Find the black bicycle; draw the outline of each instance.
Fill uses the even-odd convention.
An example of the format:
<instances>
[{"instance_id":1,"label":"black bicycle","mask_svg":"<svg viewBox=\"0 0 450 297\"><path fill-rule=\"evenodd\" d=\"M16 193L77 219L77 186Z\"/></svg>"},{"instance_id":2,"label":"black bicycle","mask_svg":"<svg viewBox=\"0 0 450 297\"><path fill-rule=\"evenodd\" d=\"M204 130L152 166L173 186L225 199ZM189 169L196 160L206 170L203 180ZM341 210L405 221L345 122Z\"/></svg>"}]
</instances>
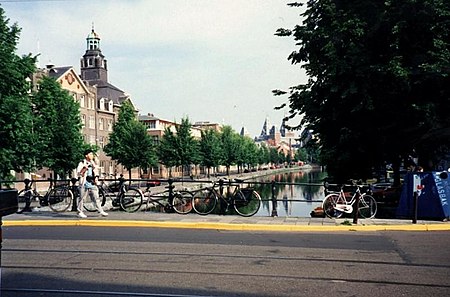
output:
<instances>
[{"instance_id":1,"label":"black bicycle","mask_svg":"<svg viewBox=\"0 0 450 297\"><path fill-rule=\"evenodd\" d=\"M31 212L35 208L40 207L44 207L48 206L52 210L56 212L63 212L67 210L70 206L73 200L74 195L69 187L65 181L63 184L57 184L53 181L49 179L49 187L44 195L39 194L34 187L34 181L29 179L24 179L25 188L18 193L18 209L17 213Z\"/></svg>"},{"instance_id":2,"label":"black bicycle","mask_svg":"<svg viewBox=\"0 0 450 297\"><path fill-rule=\"evenodd\" d=\"M214 209L220 200L221 212L226 213L231 206L235 211L238 214L245 217L250 217L257 213L261 205L261 197L253 188L249 187L242 188L243 180L235 179L234 182L229 181L226 186L226 193L224 193L225 188L224 185L224 180L215 181L211 187L208 187L195 191L194 198L193 208L195 212L201 215L207 215L214 211Z\"/></svg>"},{"instance_id":3,"label":"black bicycle","mask_svg":"<svg viewBox=\"0 0 450 297\"><path fill-rule=\"evenodd\" d=\"M101 180L98 186L99 192L99 199L101 203L102 208L109 206L113 208L115 207L119 208L124 211L129 212L135 212L139 210L143 202L143 193L138 189L127 184L125 179L121 175L117 182L106 183L105 180ZM87 211L92 212L98 211L97 210L95 203L92 199L86 198L83 206ZM86 195L88 197L90 196Z\"/></svg>"},{"instance_id":4,"label":"black bicycle","mask_svg":"<svg viewBox=\"0 0 450 297\"><path fill-rule=\"evenodd\" d=\"M153 193L151 190L151 188L155 187L155 183L151 181L147 182L147 187L143 194L146 201L146 210L158 207L169 213L174 211L180 214L187 214L191 212L193 208L193 195L190 191L184 190L176 190L174 186L170 184L164 188L168 189L161 192Z\"/></svg>"}]
</instances>

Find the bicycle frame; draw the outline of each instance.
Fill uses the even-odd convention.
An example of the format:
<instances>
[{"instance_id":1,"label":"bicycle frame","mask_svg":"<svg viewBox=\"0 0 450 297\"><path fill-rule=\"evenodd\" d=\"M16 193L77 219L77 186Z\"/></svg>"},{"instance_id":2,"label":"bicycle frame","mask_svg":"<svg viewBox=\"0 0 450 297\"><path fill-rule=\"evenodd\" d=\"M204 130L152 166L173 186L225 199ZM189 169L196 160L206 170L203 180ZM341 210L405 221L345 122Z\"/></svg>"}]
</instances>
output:
<instances>
[{"instance_id":1,"label":"bicycle frame","mask_svg":"<svg viewBox=\"0 0 450 297\"><path fill-rule=\"evenodd\" d=\"M220 213L224 214L228 212L229 208L232 207L236 213L242 216L247 217L254 215L259 209L261 205L261 198L257 192L252 188L242 188L241 185L244 181L236 179L234 182L230 181L226 184L227 188L226 193L224 193L224 185L225 187L224 180L214 181L211 187L206 187L202 189L195 191L194 198L194 207L195 212L201 215L207 215L214 211L214 210L219 202L219 207ZM230 190L232 186L235 190Z\"/></svg>"},{"instance_id":2,"label":"bicycle frame","mask_svg":"<svg viewBox=\"0 0 450 297\"><path fill-rule=\"evenodd\" d=\"M150 203L156 204L163 208L165 212L170 213L175 212L179 214L186 214L192 211L192 199L193 195L190 191L186 190L174 190L175 188L170 181L169 184L164 191L153 194L150 189L155 186L149 184L143 194L144 197L147 197L146 206L147 211ZM162 203L163 200L167 200L167 203Z\"/></svg>"},{"instance_id":3,"label":"bicycle frame","mask_svg":"<svg viewBox=\"0 0 450 297\"><path fill-rule=\"evenodd\" d=\"M170 195L165 195L165 194L170 192L170 189L164 190L166 191L156 193L152 193L151 188L154 186L147 186L147 187L143 193L143 197L147 198L145 211L149 210L149 204L151 203L155 203L159 205L161 207L167 212L171 212L172 211L172 207L170 205L169 201ZM163 200L167 200L166 204L159 202Z\"/></svg>"},{"instance_id":4,"label":"bicycle frame","mask_svg":"<svg viewBox=\"0 0 450 297\"><path fill-rule=\"evenodd\" d=\"M344 191L344 184L341 188L339 192L333 192L326 196L323 201L322 207L326 215L331 218L337 218L341 217L344 212L348 214L354 212L355 203L357 203L356 208L359 215L364 218L373 218L376 214L377 208L377 204L375 199L370 195L361 191L362 186L352 181L353 185L356 189L350 199L347 198Z\"/></svg>"},{"instance_id":5,"label":"bicycle frame","mask_svg":"<svg viewBox=\"0 0 450 297\"><path fill-rule=\"evenodd\" d=\"M114 191L108 183L107 185L103 179L98 187L99 189L99 195L102 195L104 200L106 200L106 198L110 198L113 206L119 206L119 201L120 197L126 190L125 179L119 177L118 182L119 180L118 187L118 191ZM102 207L105 203L105 201L101 201Z\"/></svg>"}]
</instances>

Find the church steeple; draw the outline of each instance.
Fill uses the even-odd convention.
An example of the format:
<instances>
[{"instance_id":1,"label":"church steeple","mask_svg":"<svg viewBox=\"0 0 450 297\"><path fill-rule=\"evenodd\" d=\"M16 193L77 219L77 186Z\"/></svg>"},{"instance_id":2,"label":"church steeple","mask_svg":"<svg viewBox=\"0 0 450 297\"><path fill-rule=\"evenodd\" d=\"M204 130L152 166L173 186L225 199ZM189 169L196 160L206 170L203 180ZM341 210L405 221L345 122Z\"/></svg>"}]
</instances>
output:
<instances>
[{"instance_id":1,"label":"church steeple","mask_svg":"<svg viewBox=\"0 0 450 297\"><path fill-rule=\"evenodd\" d=\"M100 36L96 33L94 29L94 25L92 25L92 30L88 35L86 39L87 45L86 51L80 61L81 67L81 78L86 81L101 81L108 82L107 73L107 61L101 51L100 46Z\"/></svg>"}]
</instances>

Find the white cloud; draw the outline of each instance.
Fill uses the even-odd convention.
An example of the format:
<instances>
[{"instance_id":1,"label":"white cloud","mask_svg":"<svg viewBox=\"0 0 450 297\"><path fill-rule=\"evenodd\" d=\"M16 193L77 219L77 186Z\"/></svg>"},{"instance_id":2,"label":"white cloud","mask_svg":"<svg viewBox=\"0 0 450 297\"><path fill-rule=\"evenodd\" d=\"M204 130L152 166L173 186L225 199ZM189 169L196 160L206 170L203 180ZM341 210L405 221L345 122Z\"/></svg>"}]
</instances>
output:
<instances>
[{"instance_id":1,"label":"white cloud","mask_svg":"<svg viewBox=\"0 0 450 297\"><path fill-rule=\"evenodd\" d=\"M294 48L294 40L273 36L278 27L291 28L300 21L297 9L288 7L285 1L229 0L225 1L213 0L146 0L136 1L104 0L100 1L46 1L2 4L7 16L18 23L22 30L19 53L37 52L38 41L41 54L41 65L47 64L49 60L57 65L72 65L79 71L79 60L85 50L85 39L94 21L96 31L100 34L102 51L108 60L110 82L130 94L142 113L151 112L166 119L179 119L186 115L193 121L208 120L232 125L237 132L244 124L252 135L258 135L266 115L271 118L272 123L280 124L284 111L274 111L273 107L279 105L284 99L273 97L270 90L277 88L284 88L306 81L305 76L298 66L291 66L286 58Z\"/></svg>"}]
</instances>

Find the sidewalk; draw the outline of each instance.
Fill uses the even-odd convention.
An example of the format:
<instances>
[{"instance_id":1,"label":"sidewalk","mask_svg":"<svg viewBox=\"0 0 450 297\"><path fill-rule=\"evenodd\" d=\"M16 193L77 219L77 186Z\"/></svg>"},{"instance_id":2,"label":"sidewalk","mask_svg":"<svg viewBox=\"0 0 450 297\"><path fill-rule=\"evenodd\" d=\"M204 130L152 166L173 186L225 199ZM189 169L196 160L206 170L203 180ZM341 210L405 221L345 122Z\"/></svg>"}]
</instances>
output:
<instances>
[{"instance_id":1,"label":"sidewalk","mask_svg":"<svg viewBox=\"0 0 450 297\"><path fill-rule=\"evenodd\" d=\"M450 231L450 222L417 220L417 224L412 224L412 220L376 219L359 219L357 225L352 225L352 219L340 219L297 217L259 217L255 216L248 218L229 215L225 216L219 215L213 215L201 216L193 213L185 215L173 213L163 213L145 212L129 213L118 211L110 211L108 217L102 217L97 213L87 213L88 219L79 219L75 212L68 212L60 213L42 211L22 214L14 214L3 218L3 226L87 226L110 227L135 227L168 228L211 229L222 230L298 232L364 231Z\"/></svg>"}]
</instances>

